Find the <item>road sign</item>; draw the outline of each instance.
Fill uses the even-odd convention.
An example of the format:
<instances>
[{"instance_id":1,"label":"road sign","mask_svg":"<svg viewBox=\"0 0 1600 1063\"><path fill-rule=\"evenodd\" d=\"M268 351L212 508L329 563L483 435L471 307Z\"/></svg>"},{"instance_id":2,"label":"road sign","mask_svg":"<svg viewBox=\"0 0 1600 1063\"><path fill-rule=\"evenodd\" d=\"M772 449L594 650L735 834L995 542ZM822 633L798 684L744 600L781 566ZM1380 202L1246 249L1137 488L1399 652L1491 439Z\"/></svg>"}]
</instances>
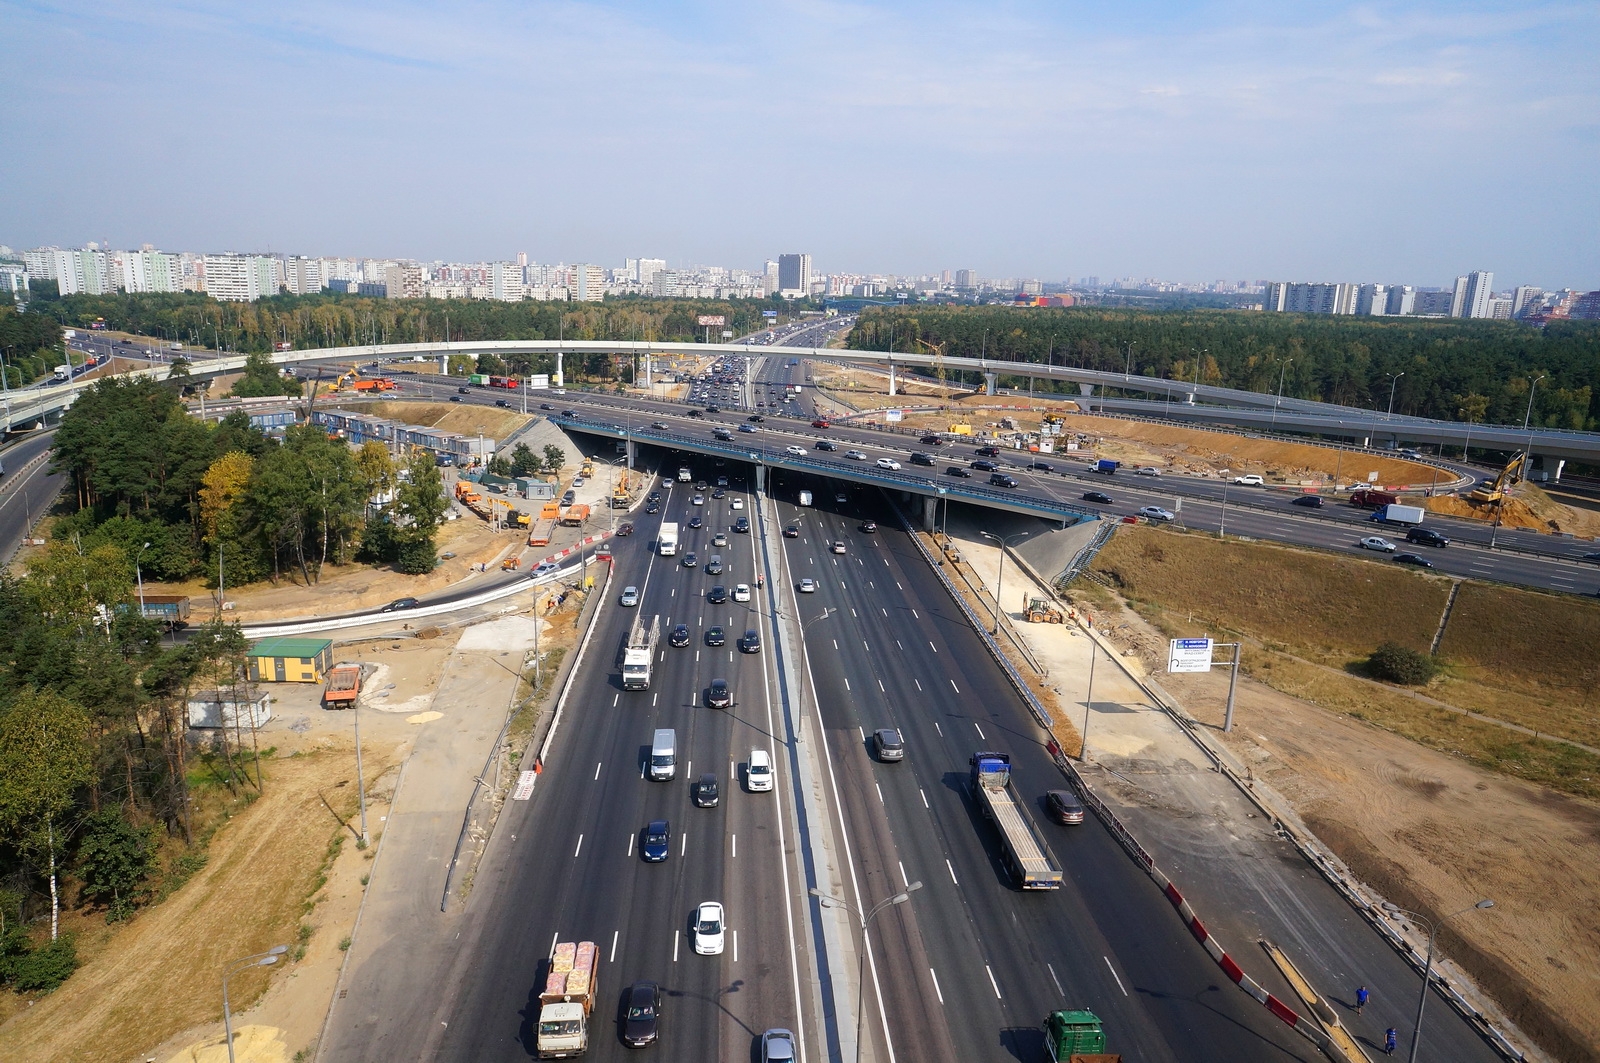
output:
<instances>
[{"instance_id":1,"label":"road sign","mask_svg":"<svg viewBox=\"0 0 1600 1063\"><path fill-rule=\"evenodd\" d=\"M886 421L891 423L903 421L904 411L900 409L888 409L884 411Z\"/></svg>"},{"instance_id":2,"label":"road sign","mask_svg":"<svg viewBox=\"0 0 1600 1063\"><path fill-rule=\"evenodd\" d=\"M761 315L767 319L776 319L778 315L777 310L764 310Z\"/></svg>"},{"instance_id":3,"label":"road sign","mask_svg":"<svg viewBox=\"0 0 1600 1063\"><path fill-rule=\"evenodd\" d=\"M1201 673L1210 671L1212 662L1212 651L1213 641L1209 638L1191 638L1187 639L1174 639L1170 641L1168 673Z\"/></svg>"},{"instance_id":4,"label":"road sign","mask_svg":"<svg viewBox=\"0 0 1600 1063\"><path fill-rule=\"evenodd\" d=\"M532 374L529 379L529 387L532 389L546 389L550 387L549 374Z\"/></svg>"}]
</instances>

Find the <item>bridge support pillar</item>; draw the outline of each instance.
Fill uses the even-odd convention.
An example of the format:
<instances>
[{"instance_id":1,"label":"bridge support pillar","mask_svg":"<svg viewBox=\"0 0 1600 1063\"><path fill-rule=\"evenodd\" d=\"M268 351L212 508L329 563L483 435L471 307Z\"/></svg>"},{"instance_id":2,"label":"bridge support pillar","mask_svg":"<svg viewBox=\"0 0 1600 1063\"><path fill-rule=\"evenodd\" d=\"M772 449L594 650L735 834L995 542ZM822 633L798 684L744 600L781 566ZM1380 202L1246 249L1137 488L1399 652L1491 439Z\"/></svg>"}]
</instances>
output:
<instances>
[{"instance_id":1,"label":"bridge support pillar","mask_svg":"<svg viewBox=\"0 0 1600 1063\"><path fill-rule=\"evenodd\" d=\"M442 352L439 357L439 375L448 375L449 367L449 356L448 352Z\"/></svg>"},{"instance_id":2,"label":"bridge support pillar","mask_svg":"<svg viewBox=\"0 0 1600 1063\"><path fill-rule=\"evenodd\" d=\"M922 508L922 531L931 533L935 530L938 500L936 496L924 496Z\"/></svg>"},{"instance_id":3,"label":"bridge support pillar","mask_svg":"<svg viewBox=\"0 0 1600 1063\"><path fill-rule=\"evenodd\" d=\"M986 372L983 374L984 382L984 394L987 396L992 396L996 394L996 387L998 374L994 372Z\"/></svg>"},{"instance_id":4,"label":"bridge support pillar","mask_svg":"<svg viewBox=\"0 0 1600 1063\"><path fill-rule=\"evenodd\" d=\"M1081 395L1086 396L1093 396L1094 386L1092 383L1080 383L1079 386Z\"/></svg>"},{"instance_id":5,"label":"bridge support pillar","mask_svg":"<svg viewBox=\"0 0 1600 1063\"><path fill-rule=\"evenodd\" d=\"M651 377L652 371L652 360L649 353L645 352L642 356L642 385L646 390L653 386Z\"/></svg>"},{"instance_id":6,"label":"bridge support pillar","mask_svg":"<svg viewBox=\"0 0 1600 1063\"><path fill-rule=\"evenodd\" d=\"M556 369L554 381L554 386L564 388L564 371L563 366L564 352L556 351Z\"/></svg>"},{"instance_id":7,"label":"bridge support pillar","mask_svg":"<svg viewBox=\"0 0 1600 1063\"><path fill-rule=\"evenodd\" d=\"M758 463L754 467L754 480L755 494L760 495L763 491L765 487L765 465Z\"/></svg>"},{"instance_id":8,"label":"bridge support pillar","mask_svg":"<svg viewBox=\"0 0 1600 1063\"><path fill-rule=\"evenodd\" d=\"M888 394L892 399L896 394L896 376L895 367L891 361L888 368Z\"/></svg>"}]
</instances>

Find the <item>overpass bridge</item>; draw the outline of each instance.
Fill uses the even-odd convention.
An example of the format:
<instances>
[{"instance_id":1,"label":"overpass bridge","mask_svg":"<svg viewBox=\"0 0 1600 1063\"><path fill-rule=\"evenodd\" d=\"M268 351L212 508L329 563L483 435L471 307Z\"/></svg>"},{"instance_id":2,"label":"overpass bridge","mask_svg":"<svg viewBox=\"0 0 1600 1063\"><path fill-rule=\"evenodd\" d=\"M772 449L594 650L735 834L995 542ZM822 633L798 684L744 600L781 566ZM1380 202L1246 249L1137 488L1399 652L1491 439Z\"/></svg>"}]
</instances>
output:
<instances>
[{"instance_id":1,"label":"overpass bridge","mask_svg":"<svg viewBox=\"0 0 1600 1063\"><path fill-rule=\"evenodd\" d=\"M626 354L639 364L638 382L648 386L660 358L685 356L762 358L773 356L876 367L888 373L891 396L897 391L901 371L927 371L940 361L945 369L981 374L991 394L1000 376L1074 383L1089 404L1129 412L1159 413L1164 417L1251 427L1272 427L1350 438L1365 446L1382 439L1396 445L1411 442L1510 450L1526 449L1543 458L1600 465L1600 433L1529 426L1471 424L1379 413L1358 408L1195 383L1064 366L929 354L741 344L659 343L635 341L504 340L367 345L273 353L271 360L284 367L327 361L358 364L418 360L443 362L449 355L522 354L555 357L559 385L565 355ZM4 403L0 429L7 432L51 422L93 381L81 381L10 392ZM189 376L200 378L239 372L245 364L244 354L190 359ZM1149 395L1145 400L1104 396L1105 389ZM165 378L171 367L160 366L135 373Z\"/></svg>"}]
</instances>

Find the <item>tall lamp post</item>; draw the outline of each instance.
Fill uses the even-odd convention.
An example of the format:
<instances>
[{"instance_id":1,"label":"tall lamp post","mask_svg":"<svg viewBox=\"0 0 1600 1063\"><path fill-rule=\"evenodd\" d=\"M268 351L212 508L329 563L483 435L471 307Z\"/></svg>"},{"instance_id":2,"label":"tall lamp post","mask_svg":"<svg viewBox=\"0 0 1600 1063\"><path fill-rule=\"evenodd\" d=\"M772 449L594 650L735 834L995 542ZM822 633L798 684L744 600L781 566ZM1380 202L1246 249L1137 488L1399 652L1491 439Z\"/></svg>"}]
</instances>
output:
<instances>
[{"instance_id":1,"label":"tall lamp post","mask_svg":"<svg viewBox=\"0 0 1600 1063\"><path fill-rule=\"evenodd\" d=\"M889 907L907 902L910 898L910 894L922 888L923 883L919 880L910 884L902 891L877 903L864 914L845 900L826 894L814 887L808 890L809 894L817 898L822 907L838 907L847 910L859 918L862 937L860 953L858 959L858 996L856 1014L855 1058L858 1063L861 1058L861 1034L864 999L864 973L865 961L868 950L868 934L871 922L876 916Z\"/></svg>"},{"instance_id":2,"label":"tall lamp post","mask_svg":"<svg viewBox=\"0 0 1600 1063\"><path fill-rule=\"evenodd\" d=\"M1286 372L1289 365L1291 365L1294 359L1287 359L1282 365L1280 371L1280 383L1273 413L1272 426L1275 428L1276 417L1278 414L1282 399Z\"/></svg>"},{"instance_id":3,"label":"tall lamp post","mask_svg":"<svg viewBox=\"0 0 1600 1063\"><path fill-rule=\"evenodd\" d=\"M1398 380L1406 374L1402 372L1398 374L1386 374L1391 380L1391 394L1386 415L1386 420L1392 420L1392 412Z\"/></svg>"},{"instance_id":4,"label":"tall lamp post","mask_svg":"<svg viewBox=\"0 0 1600 1063\"><path fill-rule=\"evenodd\" d=\"M227 1043L229 1063L234 1063L234 1041L231 1023L231 1013L228 996L228 981L232 974L249 968L270 966L276 964L281 956L288 952L288 946L278 945L270 948L267 952L247 957L234 962L225 970L222 983L224 1002L225 1034Z\"/></svg>"},{"instance_id":5,"label":"tall lamp post","mask_svg":"<svg viewBox=\"0 0 1600 1063\"><path fill-rule=\"evenodd\" d=\"M992 635L998 635L999 619L999 613L1001 606L1001 591L1003 584L1003 570L1005 551L1010 540L1024 538L1031 534L1027 532L1017 534L1005 539L981 530L979 534L1000 544L1000 561L997 577Z\"/></svg>"},{"instance_id":6,"label":"tall lamp post","mask_svg":"<svg viewBox=\"0 0 1600 1063\"><path fill-rule=\"evenodd\" d=\"M140 567L140 561L143 552L149 548L151 544L146 541L136 555L136 576L140 605L140 615L142 620L144 614L145 604L145 600L142 582L142 571Z\"/></svg>"},{"instance_id":7,"label":"tall lamp post","mask_svg":"<svg viewBox=\"0 0 1600 1063\"><path fill-rule=\"evenodd\" d=\"M1400 908L1385 901L1382 906L1389 914L1405 916L1426 926L1429 930L1425 966L1409 1054L1409 1063L1416 1063L1420 1040L1424 1008L1431 979L1431 967L1435 938L1438 927L1451 918L1474 910L1494 908L1495 903L1492 899L1483 899L1472 905L1436 919L1431 920L1414 912Z\"/></svg>"}]
</instances>

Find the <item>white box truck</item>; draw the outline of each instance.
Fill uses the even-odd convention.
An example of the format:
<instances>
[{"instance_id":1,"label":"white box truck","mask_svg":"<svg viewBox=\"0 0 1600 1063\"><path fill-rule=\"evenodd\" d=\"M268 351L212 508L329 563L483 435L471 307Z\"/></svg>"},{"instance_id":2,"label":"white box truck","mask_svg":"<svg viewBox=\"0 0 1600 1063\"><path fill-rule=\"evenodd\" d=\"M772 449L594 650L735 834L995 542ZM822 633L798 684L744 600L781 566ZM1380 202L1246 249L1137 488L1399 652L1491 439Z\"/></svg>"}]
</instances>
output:
<instances>
[{"instance_id":1,"label":"white box truck","mask_svg":"<svg viewBox=\"0 0 1600 1063\"><path fill-rule=\"evenodd\" d=\"M1418 525L1422 523L1426 512L1422 507L1394 504L1387 504L1374 513L1371 519L1382 523L1406 525Z\"/></svg>"},{"instance_id":2,"label":"white box truck","mask_svg":"<svg viewBox=\"0 0 1600 1063\"><path fill-rule=\"evenodd\" d=\"M658 536L658 553L662 556L672 556L676 555L679 539L679 525L674 522L662 523Z\"/></svg>"},{"instance_id":3,"label":"white box truck","mask_svg":"<svg viewBox=\"0 0 1600 1063\"><path fill-rule=\"evenodd\" d=\"M808 507L813 505L813 493L810 491L799 491L798 500L798 504L803 507Z\"/></svg>"}]
</instances>

